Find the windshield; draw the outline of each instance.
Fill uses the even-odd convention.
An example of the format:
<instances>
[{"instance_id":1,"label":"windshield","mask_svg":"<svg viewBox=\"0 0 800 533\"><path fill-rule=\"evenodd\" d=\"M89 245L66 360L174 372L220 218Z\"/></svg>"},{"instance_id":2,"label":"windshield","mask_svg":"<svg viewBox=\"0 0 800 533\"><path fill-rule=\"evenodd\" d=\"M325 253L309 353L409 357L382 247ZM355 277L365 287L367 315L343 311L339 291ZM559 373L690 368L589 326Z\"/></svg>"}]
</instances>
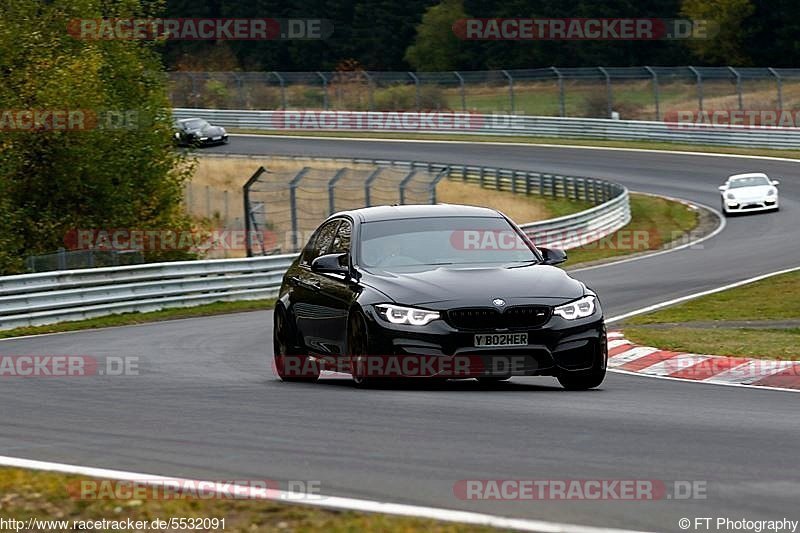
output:
<instances>
[{"instance_id":1,"label":"windshield","mask_svg":"<svg viewBox=\"0 0 800 533\"><path fill-rule=\"evenodd\" d=\"M206 121L202 119L194 119L196 120L191 120L184 123L187 130L188 129L203 129L211 125Z\"/></svg>"},{"instance_id":2,"label":"windshield","mask_svg":"<svg viewBox=\"0 0 800 533\"><path fill-rule=\"evenodd\" d=\"M731 180L729 184L729 188L738 188L758 186L771 185L770 181L767 177L763 176L754 176L750 177L738 178Z\"/></svg>"},{"instance_id":3,"label":"windshield","mask_svg":"<svg viewBox=\"0 0 800 533\"><path fill-rule=\"evenodd\" d=\"M537 256L506 220L498 217L441 217L379 221L361 224L359 264L365 267L416 267L425 266L499 264L538 261Z\"/></svg>"}]
</instances>

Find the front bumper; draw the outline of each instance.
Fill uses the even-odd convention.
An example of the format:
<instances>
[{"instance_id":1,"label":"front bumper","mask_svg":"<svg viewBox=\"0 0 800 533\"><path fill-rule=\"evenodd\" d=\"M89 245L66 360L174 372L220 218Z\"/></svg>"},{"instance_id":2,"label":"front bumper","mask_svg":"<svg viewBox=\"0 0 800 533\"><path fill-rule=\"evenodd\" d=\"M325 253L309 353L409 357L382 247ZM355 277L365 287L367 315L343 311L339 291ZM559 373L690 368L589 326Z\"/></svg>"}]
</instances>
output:
<instances>
[{"instance_id":1,"label":"front bumper","mask_svg":"<svg viewBox=\"0 0 800 533\"><path fill-rule=\"evenodd\" d=\"M204 140L199 138L196 142L199 144L206 145L221 144L226 143L228 139L228 135L226 133L225 135L208 137Z\"/></svg>"},{"instance_id":2,"label":"front bumper","mask_svg":"<svg viewBox=\"0 0 800 533\"><path fill-rule=\"evenodd\" d=\"M773 196L757 200L736 200L724 199L724 208L726 213L741 212L754 212L772 210L777 209L779 204L777 196Z\"/></svg>"},{"instance_id":3,"label":"front bumper","mask_svg":"<svg viewBox=\"0 0 800 533\"><path fill-rule=\"evenodd\" d=\"M601 312L584 319L568 320L554 315L542 327L486 330L458 330L442 319L435 320L424 326L399 325L388 323L373 310L366 312L370 354L376 354L385 363L387 357L399 357L403 359L413 356L424 356L427 360L436 362L428 366L434 371L419 377L442 377L453 378L549 375L555 376L570 372L586 371L601 365L604 369L607 359L606 330ZM524 346L502 347L474 347L474 336L478 333L522 333L528 333L528 344Z\"/></svg>"}]
</instances>

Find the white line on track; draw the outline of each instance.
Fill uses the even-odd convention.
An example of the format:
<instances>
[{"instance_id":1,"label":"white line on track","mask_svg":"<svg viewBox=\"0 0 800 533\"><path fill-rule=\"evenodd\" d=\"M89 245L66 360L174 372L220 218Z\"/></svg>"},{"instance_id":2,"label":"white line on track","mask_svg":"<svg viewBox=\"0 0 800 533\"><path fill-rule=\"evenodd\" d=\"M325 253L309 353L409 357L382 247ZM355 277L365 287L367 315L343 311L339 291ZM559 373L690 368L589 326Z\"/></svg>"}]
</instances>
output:
<instances>
[{"instance_id":1,"label":"white line on track","mask_svg":"<svg viewBox=\"0 0 800 533\"><path fill-rule=\"evenodd\" d=\"M254 498L324 508L396 515L516 530L547 533L634 533L628 530L613 529L536 520L520 519L473 512L341 497L314 495L313 499L298 500L297 494L283 491L256 491L251 487L239 486L164 476L57 463L4 456L0 456L0 465L4 466L80 475L97 478L139 482L159 485L169 481L194 485L213 486L214 493L228 496L235 495L241 498Z\"/></svg>"},{"instance_id":2,"label":"white line on track","mask_svg":"<svg viewBox=\"0 0 800 533\"><path fill-rule=\"evenodd\" d=\"M800 389L793 389L769 386L763 386L730 382L714 381L713 379L699 380L675 377L643 374L637 371L632 371L608 368L608 372L612 372L622 374L641 377L647 379L658 379L683 382L704 385L712 385L734 387L742 388L742 387L766 391L774 391L800 393Z\"/></svg>"},{"instance_id":3,"label":"white line on track","mask_svg":"<svg viewBox=\"0 0 800 533\"><path fill-rule=\"evenodd\" d=\"M694 293L670 300L645 307L606 319L607 324L621 321L634 316L646 313L679 303L738 287L780 275L800 270L800 267L793 267L788 269L772 272L743 280L712 289Z\"/></svg>"}]
</instances>

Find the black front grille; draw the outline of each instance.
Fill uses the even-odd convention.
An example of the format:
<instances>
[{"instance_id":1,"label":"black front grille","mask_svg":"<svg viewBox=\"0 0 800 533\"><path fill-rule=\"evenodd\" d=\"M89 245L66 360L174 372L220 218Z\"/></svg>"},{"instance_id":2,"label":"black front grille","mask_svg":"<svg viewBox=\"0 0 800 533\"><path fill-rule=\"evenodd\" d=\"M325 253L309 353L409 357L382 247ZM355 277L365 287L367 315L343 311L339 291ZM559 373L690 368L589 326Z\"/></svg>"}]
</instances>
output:
<instances>
[{"instance_id":1,"label":"black front grille","mask_svg":"<svg viewBox=\"0 0 800 533\"><path fill-rule=\"evenodd\" d=\"M548 321L551 315L551 309L546 306L515 306L502 310L488 307L472 308L462 308L450 310L446 314L446 320L452 326L459 329L474 330L480 330L510 328L524 328L539 327Z\"/></svg>"}]
</instances>

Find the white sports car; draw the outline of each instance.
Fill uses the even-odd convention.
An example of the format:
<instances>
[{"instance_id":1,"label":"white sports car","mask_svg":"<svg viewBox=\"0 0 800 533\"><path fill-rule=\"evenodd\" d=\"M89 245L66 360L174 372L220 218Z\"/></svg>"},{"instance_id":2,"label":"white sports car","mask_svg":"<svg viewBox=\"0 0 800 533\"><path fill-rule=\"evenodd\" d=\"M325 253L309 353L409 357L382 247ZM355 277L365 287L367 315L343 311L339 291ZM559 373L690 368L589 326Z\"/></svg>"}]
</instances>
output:
<instances>
[{"instance_id":1,"label":"white sports car","mask_svg":"<svg viewBox=\"0 0 800 533\"><path fill-rule=\"evenodd\" d=\"M734 175L728 178L725 184L720 186L722 211L726 214L755 211L779 210L778 189L779 181L769 179L765 173L747 173Z\"/></svg>"}]
</instances>

